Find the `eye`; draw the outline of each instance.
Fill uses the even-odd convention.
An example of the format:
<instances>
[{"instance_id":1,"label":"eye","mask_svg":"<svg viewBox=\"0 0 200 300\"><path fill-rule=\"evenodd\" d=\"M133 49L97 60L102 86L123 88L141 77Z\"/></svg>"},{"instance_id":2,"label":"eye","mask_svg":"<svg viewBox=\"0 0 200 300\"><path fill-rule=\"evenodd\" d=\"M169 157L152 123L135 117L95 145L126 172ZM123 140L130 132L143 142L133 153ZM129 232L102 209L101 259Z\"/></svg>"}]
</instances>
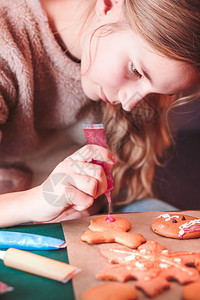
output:
<instances>
[{"instance_id":1,"label":"eye","mask_svg":"<svg viewBox=\"0 0 200 300\"><path fill-rule=\"evenodd\" d=\"M129 66L129 68L130 72L137 76L139 78L143 77L142 76L137 70L132 62L131 62Z\"/></svg>"}]
</instances>

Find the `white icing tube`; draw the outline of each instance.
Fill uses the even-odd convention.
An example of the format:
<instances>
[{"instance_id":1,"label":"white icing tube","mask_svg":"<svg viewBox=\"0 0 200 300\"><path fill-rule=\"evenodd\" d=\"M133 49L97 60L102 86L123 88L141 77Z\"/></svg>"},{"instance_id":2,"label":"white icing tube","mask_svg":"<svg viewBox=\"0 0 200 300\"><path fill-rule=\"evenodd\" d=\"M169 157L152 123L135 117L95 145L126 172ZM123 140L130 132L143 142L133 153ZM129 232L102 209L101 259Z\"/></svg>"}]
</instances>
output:
<instances>
[{"instance_id":1,"label":"white icing tube","mask_svg":"<svg viewBox=\"0 0 200 300\"><path fill-rule=\"evenodd\" d=\"M3 261L6 266L30 273L62 282L66 282L72 278L77 273L78 269L75 267L66 263L58 261L38 255L25 251L17 249L11 248L4 252L4 255L1 254L1 258L3 255Z\"/></svg>"}]
</instances>

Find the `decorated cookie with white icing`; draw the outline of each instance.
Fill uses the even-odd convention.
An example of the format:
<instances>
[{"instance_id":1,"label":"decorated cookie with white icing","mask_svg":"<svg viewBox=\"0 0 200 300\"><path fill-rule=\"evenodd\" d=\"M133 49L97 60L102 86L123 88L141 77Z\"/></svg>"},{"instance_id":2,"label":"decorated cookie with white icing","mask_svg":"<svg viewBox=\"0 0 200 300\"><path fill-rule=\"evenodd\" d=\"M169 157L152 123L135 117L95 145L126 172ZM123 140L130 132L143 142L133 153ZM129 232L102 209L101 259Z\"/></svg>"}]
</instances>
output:
<instances>
[{"instance_id":1,"label":"decorated cookie with white icing","mask_svg":"<svg viewBox=\"0 0 200 300\"><path fill-rule=\"evenodd\" d=\"M121 282L127 282L131 283L130 279L134 279L134 283L135 287L142 291L147 295L152 298L170 288L171 284L171 280L178 282L183 285L187 284L189 282L200 282L200 273L194 266L195 260L199 257L200 252L182 251L174 252L176 251L170 251L162 245L153 240L149 240L135 250L111 245L110 248L101 248L101 254L108 260L109 264L105 265L106 266L95 275L98 280L113 280ZM181 299L176 297L165 297L165 299L173 300L176 299ZM189 298L186 300L191 300L194 298ZM162 300L162 297L158 298Z\"/></svg>"},{"instance_id":2,"label":"decorated cookie with white icing","mask_svg":"<svg viewBox=\"0 0 200 300\"><path fill-rule=\"evenodd\" d=\"M200 218L193 217L191 216L174 213L175 214L166 214L168 213L160 215L152 222L151 227L154 232L163 236L172 238L181 239L185 239L196 238L200 237Z\"/></svg>"}]
</instances>

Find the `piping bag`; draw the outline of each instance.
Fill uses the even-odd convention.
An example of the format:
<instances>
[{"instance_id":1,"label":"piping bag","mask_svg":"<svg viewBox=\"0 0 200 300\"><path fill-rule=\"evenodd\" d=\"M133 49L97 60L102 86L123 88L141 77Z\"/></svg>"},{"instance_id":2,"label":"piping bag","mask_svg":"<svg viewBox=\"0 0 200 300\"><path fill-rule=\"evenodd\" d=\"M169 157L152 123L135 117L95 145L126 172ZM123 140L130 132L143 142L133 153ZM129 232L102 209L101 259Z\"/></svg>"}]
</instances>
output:
<instances>
[{"instance_id":1,"label":"piping bag","mask_svg":"<svg viewBox=\"0 0 200 300\"><path fill-rule=\"evenodd\" d=\"M35 254L22 250L11 248L7 249L9 250L4 251L0 251L0 259L2 259L4 264L9 267L30 273L36 275L63 282L64 283L68 282L71 279L81 270L69 264L52 259L39 255Z\"/></svg>"},{"instance_id":2,"label":"piping bag","mask_svg":"<svg viewBox=\"0 0 200 300\"><path fill-rule=\"evenodd\" d=\"M107 145L104 130L103 124L83 124L83 129L87 143L87 144L91 144L101 146L107 149ZM107 189L105 193L109 206L108 212L108 216L105 220L109 222L113 222L116 220L110 215L111 211L111 191L114 187L114 182L112 172L113 171L109 170L105 162L101 160L94 160L92 158L92 163L102 166L106 175L107 179ZM99 155L100 159L101 159L101 155Z\"/></svg>"},{"instance_id":3,"label":"piping bag","mask_svg":"<svg viewBox=\"0 0 200 300\"><path fill-rule=\"evenodd\" d=\"M66 242L60 239L39 235L26 233L16 232L4 231L0 231L0 249L7 249L12 247L14 248L26 250L53 250L63 248L67 247L66 246Z\"/></svg>"}]
</instances>

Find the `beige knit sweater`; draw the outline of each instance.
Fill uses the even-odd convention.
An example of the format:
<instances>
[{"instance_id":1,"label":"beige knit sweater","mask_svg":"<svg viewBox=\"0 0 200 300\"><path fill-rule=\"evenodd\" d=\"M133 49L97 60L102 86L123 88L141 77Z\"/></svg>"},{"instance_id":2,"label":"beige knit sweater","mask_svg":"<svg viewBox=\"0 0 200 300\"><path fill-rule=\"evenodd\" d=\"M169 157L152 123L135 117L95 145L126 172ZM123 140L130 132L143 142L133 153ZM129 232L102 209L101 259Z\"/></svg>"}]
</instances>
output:
<instances>
[{"instance_id":1,"label":"beige knit sweater","mask_svg":"<svg viewBox=\"0 0 200 300\"><path fill-rule=\"evenodd\" d=\"M0 0L0 193L26 189L43 181L60 160L63 159L84 143L81 133L81 123L87 121L93 121L88 109L84 109L89 102L83 93L80 81L80 65L74 62L65 54L56 40L49 26L48 20L40 5L39 0Z\"/></svg>"}]
</instances>

